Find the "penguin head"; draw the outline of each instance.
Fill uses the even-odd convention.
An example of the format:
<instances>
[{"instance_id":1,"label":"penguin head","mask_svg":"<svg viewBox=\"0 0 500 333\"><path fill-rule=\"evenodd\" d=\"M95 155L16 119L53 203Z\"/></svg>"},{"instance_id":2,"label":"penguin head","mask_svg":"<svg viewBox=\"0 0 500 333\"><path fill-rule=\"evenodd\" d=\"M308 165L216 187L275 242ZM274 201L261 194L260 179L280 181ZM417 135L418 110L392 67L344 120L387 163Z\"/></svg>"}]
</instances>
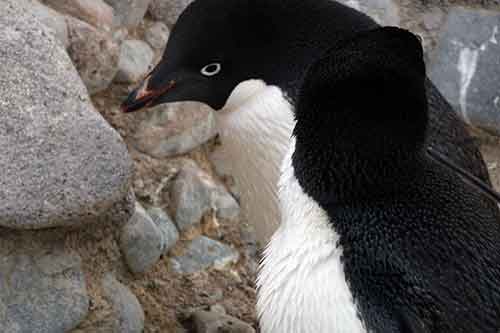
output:
<instances>
[{"instance_id":1,"label":"penguin head","mask_svg":"<svg viewBox=\"0 0 500 333\"><path fill-rule=\"evenodd\" d=\"M129 112L167 102L190 101L202 102L217 110L222 108L234 89L239 83L252 79L256 79L283 89L291 99L295 98L305 71L310 64L335 41L349 37L357 31L370 29L377 24L368 17L348 7L329 0L195 0L183 12L173 28L162 59L156 67L130 95L122 105L122 111Z\"/></svg>"},{"instance_id":2,"label":"penguin head","mask_svg":"<svg viewBox=\"0 0 500 333\"><path fill-rule=\"evenodd\" d=\"M265 12L263 7L254 5L252 0L199 0L190 4L179 18L172 31L161 61L136 90L132 92L122 106L123 110L127 112L134 111L146 106L152 106L163 103L191 100L204 103L216 110L222 108L235 86L246 79L269 77L272 69L262 58L262 52L271 48L274 34L274 24Z\"/></svg>"},{"instance_id":3,"label":"penguin head","mask_svg":"<svg viewBox=\"0 0 500 333\"><path fill-rule=\"evenodd\" d=\"M356 154L359 158L368 159L394 155L412 153L422 148L425 138L427 123L427 102L425 86L425 67L420 40L410 32L397 28L386 27L358 34L355 38L338 44L312 65L307 74L299 96L296 108L296 123L295 133L298 142L310 143L312 147L318 144L331 146L336 151L343 154Z\"/></svg>"}]
</instances>

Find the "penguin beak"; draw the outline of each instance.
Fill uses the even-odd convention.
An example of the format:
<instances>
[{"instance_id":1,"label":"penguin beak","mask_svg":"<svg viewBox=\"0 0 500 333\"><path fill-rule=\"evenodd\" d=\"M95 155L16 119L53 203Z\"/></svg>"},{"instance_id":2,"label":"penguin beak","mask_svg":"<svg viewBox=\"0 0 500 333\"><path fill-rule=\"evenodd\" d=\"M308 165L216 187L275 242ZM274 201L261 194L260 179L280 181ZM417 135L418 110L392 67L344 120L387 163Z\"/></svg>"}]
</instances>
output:
<instances>
[{"instance_id":1,"label":"penguin beak","mask_svg":"<svg viewBox=\"0 0 500 333\"><path fill-rule=\"evenodd\" d=\"M167 80L158 87L152 87L150 83L154 73L154 69L150 74L148 74L141 84L129 94L126 100L122 103L121 108L122 112L128 113L151 107L157 104L158 99L166 94L173 89L176 85L176 80L173 79Z\"/></svg>"}]
</instances>

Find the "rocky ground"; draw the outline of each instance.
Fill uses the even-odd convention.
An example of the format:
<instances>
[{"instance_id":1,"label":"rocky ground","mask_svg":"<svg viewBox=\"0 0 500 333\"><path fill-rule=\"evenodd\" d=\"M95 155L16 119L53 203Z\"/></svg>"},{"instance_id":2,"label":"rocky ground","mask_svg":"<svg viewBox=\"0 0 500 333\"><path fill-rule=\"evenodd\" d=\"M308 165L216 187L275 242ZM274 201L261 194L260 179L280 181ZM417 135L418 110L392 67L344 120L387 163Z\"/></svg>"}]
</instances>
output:
<instances>
[{"instance_id":1,"label":"rocky ground","mask_svg":"<svg viewBox=\"0 0 500 333\"><path fill-rule=\"evenodd\" d=\"M142 113L122 114L118 107L127 94L158 60L177 16L189 0L0 0L0 145L0 269L0 332L34 332L217 332L219 326L226 332L254 332L256 328L254 281L259 258L251 230L239 214L238 191L227 172L227 162L217 159L217 128L212 110L195 103L178 103ZM425 46L430 75L449 100L471 125L471 131L482 147L495 186L500 189L500 50L498 30L500 23L500 2L480 1L341 0L345 3L373 16L383 24L404 26L421 35Z\"/></svg>"}]
</instances>

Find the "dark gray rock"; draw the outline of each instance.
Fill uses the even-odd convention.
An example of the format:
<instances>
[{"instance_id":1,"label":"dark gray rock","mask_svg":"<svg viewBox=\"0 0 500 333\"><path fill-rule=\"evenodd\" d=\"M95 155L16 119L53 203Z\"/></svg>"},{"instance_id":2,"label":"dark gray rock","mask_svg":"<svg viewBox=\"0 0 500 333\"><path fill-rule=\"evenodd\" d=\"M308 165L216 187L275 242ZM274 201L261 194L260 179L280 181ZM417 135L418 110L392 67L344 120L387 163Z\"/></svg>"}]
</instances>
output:
<instances>
[{"instance_id":1,"label":"dark gray rock","mask_svg":"<svg viewBox=\"0 0 500 333\"><path fill-rule=\"evenodd\" d=\"M162 250L164 254L169 251L177 242L179 238L179 233L174 223L165 211L158 207L148 208L147 212L160 231L163 238L163 248Z\"/></svg>"},{"instance_id":2,"label":"dark gray rock","mask_svg":"<svg viewBox=\"0 0 500 333\"><path fill-rule=\"evenodd\" d=\"M152 0L149 7L149 13L155 20L162 21L167 24L167 26L171 28L177 20L178 17L182 12L193 0Z\"/></svg>"},{"instance_id":3,"label":"dark gray rock","mask_svg":"<svg viewBox=\"0 0 500 333\"><path fill-rule=\"evenodd\" d=\"M88 90L92 94L105 90L111 83L118 70L118 65L120 48L110 32L100 30L84 22L74 18L68 17L67 21L69 30L70 45L68 49L69 54Z\"/></svg>"},{"instance_id":4,"label":"dark gray rock","mask_svg":"<svg viewBox=\"0 0 500 333\"><path fill-rule=\"evenodd\" d=\"M197 103L176 103L168 105L161 105L151 110L147 119L140 123L133 139L134 146L140 151L157 158L169 157L186 153L201 145L217 135L217 130L216 122L213 113L209 108Z\"/></svg>"},{"instance_id":5,"label":"dark gray rock","mask_svg":"<svg viewBox=\"0 0 500 333\"><path fill-rule=\"evenodd\" d=\"M125 286L115 279L114 275L109 274L104 277L102 284L105 298L111 303L114 321L112 331L111 333L142 333L144 329L144 322L145 318L143 309L136 296Z\"/></svg>"},{"instance_id":6,"label":"dark gray rock","mask_svg":"<svg viewBox=\"0 0 500 333\"><path fill-rule=\"evenodd\" d=\"M15 253L3 254L0 262L0 318L5 317L8 321L0 320L0 326L2 332L17 333L64 333L74 328L87 316L89 303L84 275L81 269L81 258L75 253L65 253L61 250L48 253L25 253L21 251Z\"/></svg>"},{"instance_id":7,"label":"dark gray rock","mask_svg":"<svg viewBox=\"0 0 500 333\"><path fill-rule=\"evenodd\" d=\"M173 269L177 272L183 274L188 274L197 272L209 268L223 269L229 265L235 263L239 260L239 253L234 249L224 244L206 237L204 236L200 236L192 241L188 246L184 254L170 259Z\"/></svg>"},{"instance_id":8,"label":"dark gray rock","mask_svg":"<svg viewBox=\"0 0 500 333\"><path fill-rule=\"evenodd\" d=\"M441 34L437 48L432 58L432 63L430 67L430 77L455 109L459 111L468 122L474 125L496 133L500 135L500 12L454 8L449 13Z\"/></svg>"},{"instance_id":9,"label":"dark gray rock","mask_svg":"<svg viewBox=\"0 0 500 333\"><path fill-rule=\"evenodd\" d=\"M29 3L29 8L33 15L39 19L43 24L54 32L55 36L62 44L65 48L69 45L68 32L66 21L63 15L52 9L48 7L43 5L36 0L31 0Z\"/></svg>"},{"instance_id":10,"label":"dark gray rock","mask_svg":"<svg viewBox=\"0 0 500 333\"><path fill-rule=\"evenodd\" d=\"M141 205L137 203L135 213L127 224L125 224L122 230L120 240L120 246L127 264L131 271L135 273L142 273L150 269L159 259L163 252L165 247L163 234Z\"/></svg>"},{"instance_id":11,"label":"dark gray rock","mask_svg":"<svg viewBox=\"0 0 500 333\"><path fill-rule=\"evenodd\" d=\"M222 184L217 183L205 172L201 169L192 161L187 161L172 183L171 191L172 205L176 212L175 221L180 230L183 231L190 227L199 223L204 215L214 209L217 217L227 219L235 219L240 214L240 208L237 202Z\"/></svg>"},{"instance_id":12,"label":"dark gray rock","mask_svg":"<svg viewBox=\"0 0 500 333\"><path fill-rule=\"evenodd\" d=\"M169 37L170 32L168 28L164 23L160 22L156 22L150 26L145 32L145 40L156 50L162 51L165 47Z\"/></svg>"},{"instance_id":13,"label":"dark gray rock","mask_svg":"<svg viewBox=\"0 0 500 333\"><path fill-rule=\"evenodd\" d=\"M21 229L36 229L63 226L82 226L86 223L108 215L112 208L128 199L130 177L132 173L132 163L122 139L94 109L87 92L64 48L53 36L42 23L29 14L28 5L24 0L3 0L0 14L0 96L0 170L0 226Z\"/></svg>"},{"instance_id":14,"label":"dark gray rock","mask_svg":"<svg viewBox=\"0 0 500 333\"><path fill-rule=\"evenodd\" d=\"M154 52L148 44L139 40L126 40L122 43L118 67L118 72L116 76L115 81L122 83L133 83L138 81L146 75L150 68L154 56Z\"/></svg>"},{"instance_id":15,"label":"dark gray rock","mask_svg":"<svg viewBox=\"0 0 500 333\"><path fill-rule=\"evenodd\" d=\"M217 309L211 309L210 311L198 310L192 315L192 319L194 322L196 333L217 333L221 332L230 333L256 333L252 326L234 317L232 317Z\"/></svg>"},{"instance_id":16,"label":"dark gray rock","mask_svg":"<svg viewBox=\"0 0 500 333\"><path fill-rule=\"evenodd\" d=\"M116 21L115 22L115 26L124 26L128 28L132 28L137 26L143 19L148 7L150 0L104 0L114 8Z\"/></svg>"},{"instance_id":17,"label":"dark gray rock","mask_svg":"<svg viewBox=\"0 0 500 333\"><path fill-rule=\"evenodd\" d=\"M399 7L397 3L393 0L339 0L337 1L362 12L370 16L376 21L382 25L398 26L400 23L400 18Z\"/></svg>"}]
</instances>

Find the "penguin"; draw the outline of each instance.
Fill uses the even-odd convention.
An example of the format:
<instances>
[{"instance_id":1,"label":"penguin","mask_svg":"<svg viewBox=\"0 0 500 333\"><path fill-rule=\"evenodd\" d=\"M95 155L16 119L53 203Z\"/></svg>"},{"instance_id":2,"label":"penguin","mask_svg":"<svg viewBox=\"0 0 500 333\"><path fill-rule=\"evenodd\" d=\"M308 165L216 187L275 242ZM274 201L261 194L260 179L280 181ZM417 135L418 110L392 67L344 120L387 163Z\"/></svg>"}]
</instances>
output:
<instances>
[{"instance_id":1,"label":"penguin","mask_svg":"<svg viewBox=\"0 0 500 333\"><path fill-rule=\"evenodd\" d=\"M125 113L149 108L162 103L185 101L198 101L215 109L224 160L231 161L232 173L241 192L242 214L255 229L258 242L264 246L279 224L280 218L277 192L280 166L288 148L293 126L293 109L291 105L295 101L306 70L310 64L339 41L349 39L358 33L379 27L371 18L351 8L331 0L196 0L183 11L173 28L161 61L136 89L132 91L121 107ZM426 144L448 158L454 164L490 185L487 168L477 147L468 133L464 123L430 81L426 79L425 85L428 96L430 124Z\"/></svg>"},{"instance_id":2,"label":"penguin","mask_svg":"<svg viewBox=\"0 0 500 333\"><path fill-rule=\"evenodd\" d=\"M295 124L288 151L283 161L279 183L282 222L267 247L258 278L258 315L262 333L491 333L500 330L500 216L498 208L489 204L485 193L467 183L443 163L429 156L426 146L432 133L429 98L422 47L418 38L406 30L387 27L360 33L351 39L337 43L311 66L304 80L295 104Z\"/></svg>"}]
</instances>

